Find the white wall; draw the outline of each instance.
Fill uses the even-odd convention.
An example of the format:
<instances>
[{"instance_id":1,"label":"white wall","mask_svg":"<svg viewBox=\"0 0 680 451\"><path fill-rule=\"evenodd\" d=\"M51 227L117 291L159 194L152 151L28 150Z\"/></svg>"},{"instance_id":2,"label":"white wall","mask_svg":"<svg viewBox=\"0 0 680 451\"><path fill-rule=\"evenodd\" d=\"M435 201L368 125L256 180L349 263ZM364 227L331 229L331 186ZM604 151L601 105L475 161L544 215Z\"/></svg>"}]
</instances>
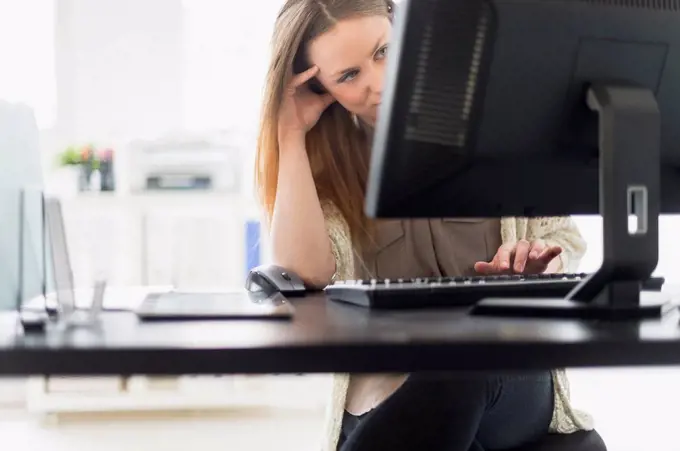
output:
<instances>
[{"instance_id":1,"label":"white wall","mask_svg":"<svg viewBox=\"0 0 680 451\"><path fill-rule=\"evenodd\" d=\"M254 131L257 125L261 91L267 68L269 56L269 44L275 17L284 0L259 0L248 6L222 0L183 0L185 11L185 54L187 63L184 67L185 95L185 125L190 129L210 127L223 129L226 125Z\"/></svg>"},{"instance_id":2,"label":"white wall","mask_svg":"<svg viewBox=\"0 0 680 451\"><path fill-rule=\"evenodd\" d=\"M680 254L680 242L677 237L680 232L680 215L662 215L659 220L659 263L655 271L655 275L664 276L669 284L680 285L680 262L678 258ZM581 263L579 270L585 272L594 272L600 267L602 260L602 222L600 216L576 216L575 220L581 232L588 244L588 250Z\"/></svg>"},{"instance_id":3,"label":"white wall","mask_svg":"<svg viewBox=\"0 0 680 451\"><path fill-rule=\"evenodd\" d=\"M272 25L283 0L261 0L255 5L236 7L233 3L220 0L55 0L57 7L56 49L59 135L72 140L84 140L112 136L118 139L149 137L181 128L197 131L221 129L237 129L251 135L257 127L261 89L267 66Z\"/></svg>"},{"instance_id":4,"label":"white wall","mask_svg":"<svg viewBox=\"0 0 680 451\"><path fill-rule=\"evenodd\" d=\"M183 64L182 41L182 0L127 0L105 1L79 0L57 0L56 60L57 74L57 140L65 145L93 140L102 145L124 142L132 138L153 137L182 126L182 68Z\"/></svg>"},{"instance_id":5,"label":"white wall","mask_svg":"<svg viewBox=\"0 0 680 451\"><path fill-rule=\"evenodd\" d=\"M12 102L22 102L33 108L39 128L49 128L54 124L56 101L56 88L54 80L54 0L0 0L0 99Z\"/></svg>"}]
</instances>

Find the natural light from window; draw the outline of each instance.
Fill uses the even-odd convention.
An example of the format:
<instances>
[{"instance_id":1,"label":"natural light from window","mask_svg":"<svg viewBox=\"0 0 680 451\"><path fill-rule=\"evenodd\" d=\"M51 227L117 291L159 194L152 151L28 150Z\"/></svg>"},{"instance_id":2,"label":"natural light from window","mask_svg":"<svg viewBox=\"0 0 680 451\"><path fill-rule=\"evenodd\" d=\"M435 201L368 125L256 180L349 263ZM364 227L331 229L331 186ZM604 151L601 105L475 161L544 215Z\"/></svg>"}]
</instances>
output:
<instances>
[{"instance_id":1,"label":"natural light from window","mask_svg":"<svg viewBox=\"0 0 680 451\"><path fill-rule=\"evenodd\" d=\"M56 118L56 90L54 48L54 34L55 4L54 0L0 0L0 99L28 104L33 108L40 128L45 129L53 126Z\"/></svg>"},{"instance_id":2,"label":"natural light from window","mask_svg":"<svg viewBox=\"0 0 680 451\"><path fill-rule=\"evenodd\" d=\"M191 130L238 128L255 131L257 125L262 87L269 59L269 46L274 20L284 0L261 0L250 3L241 3L236 10L231 2L219 0L183 0L184 16L184 119L185 126Z\"/></svg>"}]
</instances>

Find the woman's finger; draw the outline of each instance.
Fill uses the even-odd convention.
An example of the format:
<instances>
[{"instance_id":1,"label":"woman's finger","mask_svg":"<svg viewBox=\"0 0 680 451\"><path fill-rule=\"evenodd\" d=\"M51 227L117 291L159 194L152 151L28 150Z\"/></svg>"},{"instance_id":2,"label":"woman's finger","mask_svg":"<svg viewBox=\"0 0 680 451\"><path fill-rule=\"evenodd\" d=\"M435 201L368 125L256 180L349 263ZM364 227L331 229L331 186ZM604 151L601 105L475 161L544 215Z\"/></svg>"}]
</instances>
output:
<instances>
[{"instance_id":1,"label":"woman's finger","mask_svg":"<svg viewBox=\"0 0 680 451\"><path fill-rule=\"evenodd\" d=\"M321 96L322 106L323 104L323 110L324 110L329 107L329 106L335 102L335 98L330 94L325 94Z\"/></svg>"},{"instance_id":2,"label":"woman's finger","mask_svg":"<svg viewBox=\"0 0 680 451\"><path fill-rule=\"evenodd\" d=\"M318 74L319 70L317 66L312 66L312 67L301 73L295 75L290 83L290 87L295 88L300 86L305 83Z\"/></svg>"},{"instance_id":3,"label":"woman's finger","mask_svg":"<svg viewBox=\"0 0 680 451\"><path fill-rule=\"evenodd\" d=\"M529 253L529 259L533 260L537 260L546 248L546 245L544 241L539 239L540 240L536 240L532 241L531 245L531 249Z\"/></svg>"},{"instance_id":4,"label":"woman's finger","mask_svg":"<svg viewBox=\"0 0 680 451\"><path fill-rule=\"evenodd\" d=\"M497 262L499 270L502 271L509 270L512 257L512 252L515 246L501 246L498 251L496 256L497 258Z\"/></svg>"},{"instance_id":5,"label":"woman's finger","mask_svg":"<svg viewBox=\"0 0 680 451\"><path fill-rule=\"evenodd\" d=\"M498 271L496 267L493 263L485 262L480 261L480 262L475 263L474 268L476 272L480 274L489 275L497 273Z\"/></svg>"},{"instance_id":6,"label":"woman's finger","mask_svg":"<svg viewBox=\"0 0 680 451\"><path fill-rule=\"evenodd\" d=\"M526 240L521 240L516 243L515 249L515 254L514 258L513 267L514 272L521 273L525 270L526 265L529 255L531 244Z\"/></svg>"},{"instance_id":7,"label":"woman's finger","mask_svg":"<svg viewBox=\"0 0 680 451\"><path fill-rule=\"evenodd\" d=\"M559 256L562 252L562 248L559 246L550 246L545 248L541 254L539 255L538 259L547 265L555 258Z\"/></svg>"}]
</instances>

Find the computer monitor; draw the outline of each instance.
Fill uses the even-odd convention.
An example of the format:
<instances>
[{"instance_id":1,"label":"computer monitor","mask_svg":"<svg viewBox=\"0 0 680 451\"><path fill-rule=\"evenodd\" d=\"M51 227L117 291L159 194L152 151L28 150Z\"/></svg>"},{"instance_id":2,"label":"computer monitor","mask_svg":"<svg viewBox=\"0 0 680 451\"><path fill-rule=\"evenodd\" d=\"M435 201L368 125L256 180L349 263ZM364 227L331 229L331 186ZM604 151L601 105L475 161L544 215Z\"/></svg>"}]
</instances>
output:
<instances>
[{"instance_id":1,"label":"computer monitor","mask_svg":"<svg viewBox=\"0 0 680 451\"><path fill-rule=\"evenodd\" d=\"M43 182L38 129L33 112L28 106L0 100L0 310L15 309L24 301L42 295L51 283L46 271L46 256L42 198Z\"/></svg>"},{"instance_id":2,"label":"computer monitor","mask_svg":"<svg viewBox=\"0 0 680 451\"><path fill-rule=\"evenodd\" d=\"M641 303L640 281L649 277L658 263L658 214L680 213L680 1L583 0L403 0L397 9L380 113L375 132L366 203L367 215L381 218L543 216L603 214L604 256L602 268L561 301L482 301L476 311L525 315L631 317L662 314L664 303ZM637 229L629 230L630 216L637 217Z\"/></svg>"}]
</instances>

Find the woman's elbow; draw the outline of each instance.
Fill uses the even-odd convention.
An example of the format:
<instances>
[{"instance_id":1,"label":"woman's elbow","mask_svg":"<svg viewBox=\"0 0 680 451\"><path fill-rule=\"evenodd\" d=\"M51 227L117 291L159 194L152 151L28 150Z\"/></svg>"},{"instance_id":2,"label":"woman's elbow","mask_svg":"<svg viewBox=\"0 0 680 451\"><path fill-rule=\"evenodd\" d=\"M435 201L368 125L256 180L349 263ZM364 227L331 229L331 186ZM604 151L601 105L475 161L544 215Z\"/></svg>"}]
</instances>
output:
<instances>
[{"instance_id":1,"label":"woman's elbow","mask_svg":"<svg viewBox=\"0 0 680 451\"><path fill-rule=\"evenodd\" d=\"M307 288L312 289L322 289L331 283L335 269L331 268L330 270L326 269L321 270L317 268L313 270L304 270L294 271L302 280Z\"/></svg>"},{"instance_id":2,"label":"woman's elbow","mask_svg":"<svg viewBox=\"0 0 680 451\"><path fill-rule=\"evenodd\" d=\"M288 261L285 259L274 257L275 264L297 275L304 283L307 288L314 289L321 289L327 286L331 281L335 272L335 261L333 260L324 264L316 264L311 262L305 263Z\"/></svg>"}]
</instances>

